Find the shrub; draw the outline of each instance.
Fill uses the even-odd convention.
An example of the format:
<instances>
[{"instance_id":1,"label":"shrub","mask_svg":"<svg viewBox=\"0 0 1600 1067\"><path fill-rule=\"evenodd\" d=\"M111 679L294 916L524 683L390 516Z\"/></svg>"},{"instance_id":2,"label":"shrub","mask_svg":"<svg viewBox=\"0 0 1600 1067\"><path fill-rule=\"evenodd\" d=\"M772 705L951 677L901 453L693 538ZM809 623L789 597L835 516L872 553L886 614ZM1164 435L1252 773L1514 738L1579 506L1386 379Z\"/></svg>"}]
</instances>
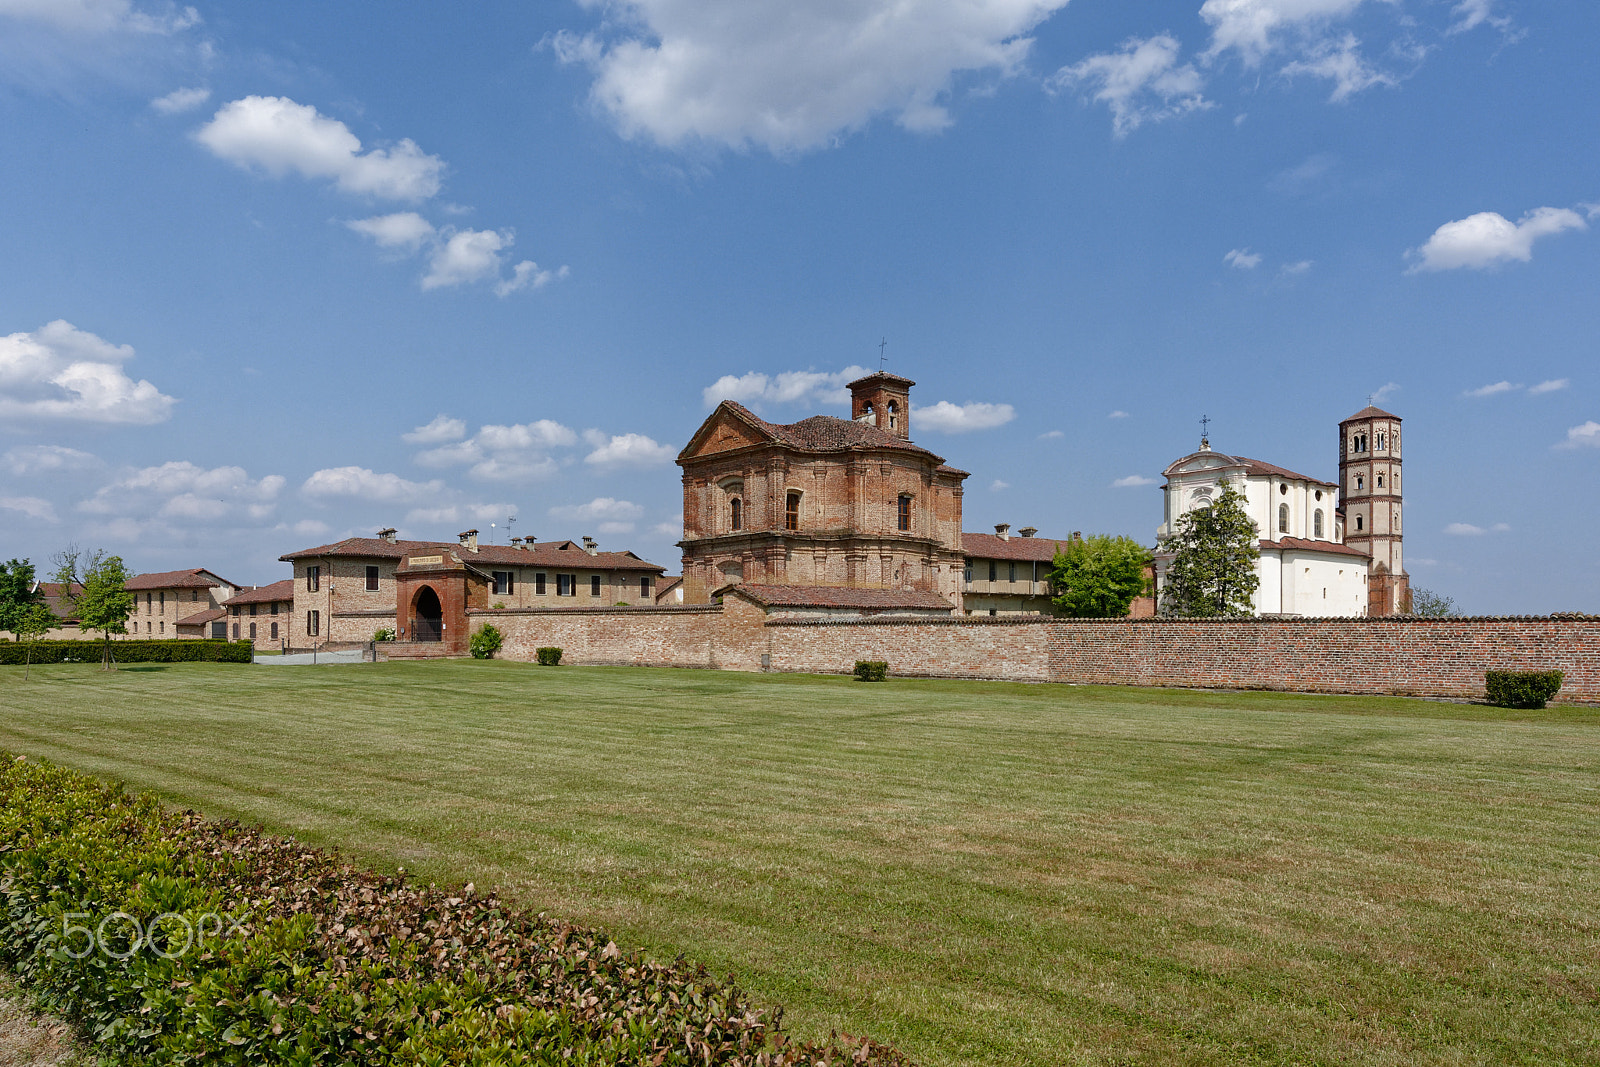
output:
<instances>
[{"instance_id":1,"label":"shrub","mask_svg":"<svg viewBox=\"0 0 1600 1067\"><path fill-rule=\"evenodd\" d=\"M164 640L117 640L110 643L115 661L120 664L140 662L206 662L251 663L254 657L253 643L249 640L231 641L204 639L168 639ZM96 640L37 641L33 646L32 664L79 662L100 664L105 642ZM25 661L27 645L0 641L0 665L21 665Z\"/></svg>"},{"instance_id":2,"label":"shrub","mask_svg":"<svg viewBox=\"0 0 1600 1067\"><path fill-rule=\"evenodd\" d=\"M503 645L503 636L500 630L491 624L485 623L470 637L469 642L470 651L473 658L482 659L490 659Z\"/></svg>"},{"instance_id":3,"label":"shrub","mask_svg":"<svg viewBox=\"0 0 1600 1067\"><path fill-rule=\"evenodd\" d=\"M882 681L886 678L888 664L884 661L856 661L854 668L854 676L857 680L866 681Z\"/></svg>"},{"instance_id":4,"label":"shrub","mask_svg":"<svg viewBox=\"0 0 1600 1067\"><path fill-rule=\"evenodd\" d=\"M788 1043L772 1013L752 1005L738 988L681 962L663 965L623 950L601 933L511 907L469 885L455 892L352 868L328 852L187 812L167 811L152 795L135 798L84 775L0 753L0 961L48 1008L89 1030L102 1065L430 1064L512 1067L569 1063L600 1067L629 1064L799 1067L820 1062L902 1067L908 1062L892 1048L860 1041L843 1048Z\"/></svg>"},{"instance_id":5,"label":"shrub","mask_svg":"<svg viewBox=\"0 0 1600 1067\"><path fill-rule=\"evenodd\" d=\"M558 647L541 647L536 649L536 660L539 665L560 665L563 650Z\"/></svg>"},{"instance_id":6,"label":"shrub","mask_svg":"<svg viewBox=\"0 0 1600 1067\"><path fill-rule=\"evenodd\" d=\"M396 631L392 628L380 628L373 634L373 641L380 642L394 641L396 638Z\"/></svg>"},{"instance_id":7,"label":"shrub","mask_svg":"<svg viewBox=\"0 0 1600 1067\"><path fill-rule=\"evenodd\" d=\"M1487 698L1491 703L1501 707L1538 709L1545 707L1548 700L1556 695L1564 680L1563 672L1557 670L1539 671L1490 670L1485 672L1485 683Z\"/></svg>"}]
</instances>

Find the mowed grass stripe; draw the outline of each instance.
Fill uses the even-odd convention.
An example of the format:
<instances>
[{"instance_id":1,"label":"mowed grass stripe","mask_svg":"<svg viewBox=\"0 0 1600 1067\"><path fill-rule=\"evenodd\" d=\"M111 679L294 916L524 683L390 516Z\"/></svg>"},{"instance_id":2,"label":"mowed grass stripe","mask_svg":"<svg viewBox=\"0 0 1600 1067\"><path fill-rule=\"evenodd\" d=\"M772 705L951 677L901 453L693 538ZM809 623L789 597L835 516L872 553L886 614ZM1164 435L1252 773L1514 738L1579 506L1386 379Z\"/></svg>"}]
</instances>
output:
<instances>
[{"instance_id":1,"label":"mowed grass stripe","mask_svg":"<svg viewBox=\"0 0 1600 1067\"><path fill-rule=\"evenodd\" d=\"M927 1063L1417 1063L1590 1062L1599 1047L1595 852L1600 711L1521 712L1404 700L896 680L868 686L837 678L455 662L298 669L195 664L141 667L109 676L75 664L47 667L25 686L4 667L0 744L127 781L216 815L261 822L381 866L403 865L422 877L502 885L520 901L599 926L665 957L685 952L789 1008L793 1028L812 1037L837 1028L896 1042Z\"/></svg>"}]
</instances>

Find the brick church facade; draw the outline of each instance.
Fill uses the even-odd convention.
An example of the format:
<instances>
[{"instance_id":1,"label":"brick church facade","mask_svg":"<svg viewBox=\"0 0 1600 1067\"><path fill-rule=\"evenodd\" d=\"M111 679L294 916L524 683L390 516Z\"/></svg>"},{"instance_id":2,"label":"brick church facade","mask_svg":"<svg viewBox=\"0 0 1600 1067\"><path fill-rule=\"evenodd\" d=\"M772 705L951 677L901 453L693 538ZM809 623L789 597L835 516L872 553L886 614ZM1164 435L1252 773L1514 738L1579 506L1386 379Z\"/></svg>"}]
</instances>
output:
<instances>
[{"instance_id":1,"label":"brick church facade","mask_svg":"<svg viewBox=\"0 0 1600 1067\"><path fill-rule=\"evenodd\" d=\"M962 485L968 474L910 441L910 379L879 372L851 382L852 419L818 415L792 424L771 424L731 400L719 404L676 459L683 472L683 603L707 604L732 586L745 586L754 595L791 601L808 599L801 590L832 590L809 595L821 604L847 606L848 590L861 590L862 607L884 610L960 609L963 594Z\"/></svg>"}]
</instances>

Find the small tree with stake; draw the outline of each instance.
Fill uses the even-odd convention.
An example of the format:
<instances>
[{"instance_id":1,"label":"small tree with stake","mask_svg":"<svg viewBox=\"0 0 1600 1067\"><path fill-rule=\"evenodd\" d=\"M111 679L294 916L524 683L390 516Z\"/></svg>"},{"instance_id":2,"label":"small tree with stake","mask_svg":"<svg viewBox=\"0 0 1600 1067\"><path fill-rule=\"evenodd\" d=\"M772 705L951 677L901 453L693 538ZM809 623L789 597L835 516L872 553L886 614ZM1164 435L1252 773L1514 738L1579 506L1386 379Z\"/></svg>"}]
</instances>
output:
<instances>
[{"instance_id":1,"label":"small tree with stake","mask_svg":"<svg viewBox=\"0 0 1600 1067\"><path fill-rule=\"evenodd\" d=\"M107 670L114 669L111 651L111 635L127 633L126 622L134 607L134 594L126 590L125 585L129 576L120 556L106 555L98 550L84 555L76 546L70 546L54 558L57 565L55 580L61 584L63 599L69 602L82 627L101 632L104 636L102 667ZM79 585L81 590L72 592Z\"/></svg>"},{"instance_id":2,"label":"small tree with stake","mask_svg":"<svg viewBox=\"0 0 1600 1067\"><path fill-rule=\"evenodd\" d=\"M1163 614L1199 617L1215 617L1249 614L1259 581L1255 567L1259 556L1258 529L1243 507L1245 498L1223 479L1221 495L1211 504L1193 509L1179 518L1177 532L1163 541L1163 548L1176 553L1169 564L1159 606Z\"/></svg>"}]
</instances>

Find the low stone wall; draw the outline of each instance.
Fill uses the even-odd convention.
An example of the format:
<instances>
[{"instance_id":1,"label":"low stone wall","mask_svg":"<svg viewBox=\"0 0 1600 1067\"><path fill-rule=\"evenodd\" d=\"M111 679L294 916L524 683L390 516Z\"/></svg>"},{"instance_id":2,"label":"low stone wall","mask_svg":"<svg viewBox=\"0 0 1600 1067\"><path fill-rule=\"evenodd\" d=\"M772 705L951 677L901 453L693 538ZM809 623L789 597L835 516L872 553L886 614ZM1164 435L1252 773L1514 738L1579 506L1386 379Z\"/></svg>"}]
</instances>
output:
<instances>
[{"instance_id":1,"label":"low stone wall","mask_svg":"<svg viewBox=\"0 0 1600 1067\"><path fill-rule=\"evenodd\" d=\"M905 676L994 679L1039 682L1050 681L1049 632L1054 620L1038 616L921 618L915 619L886 616L850 619L820 618L774 618L764 625L771 670L817 673L849 673L857 660L886 660L893 675Z\"/></svg>"},{"instance_id":2,"label":"low stone wall","mask_svg":"<svg viewBox=\"0 0 1600 1067\"><path fill-rule=\"evenodd\" d=\"M763 613L733 597L726 606L573 608L569 609L477 609L467 612L472 630L489 621L502 631L504 639L500 657L533 662L536 648L551 646L563 648L563 664L666 666L761 671Z\"/></svg>"}]
</instances>

